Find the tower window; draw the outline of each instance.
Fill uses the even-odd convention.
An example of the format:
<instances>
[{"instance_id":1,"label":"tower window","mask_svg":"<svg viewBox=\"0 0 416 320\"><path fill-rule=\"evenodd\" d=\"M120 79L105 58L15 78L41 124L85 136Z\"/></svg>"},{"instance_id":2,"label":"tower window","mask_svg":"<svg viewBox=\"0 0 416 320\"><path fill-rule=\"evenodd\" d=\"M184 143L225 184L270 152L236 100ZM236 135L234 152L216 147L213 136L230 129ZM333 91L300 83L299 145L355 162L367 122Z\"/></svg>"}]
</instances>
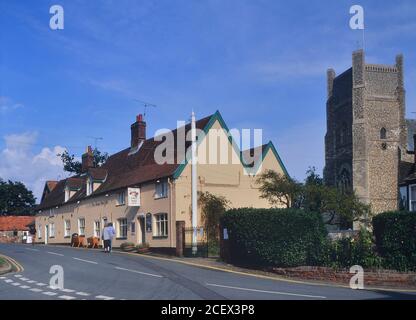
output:
<instances>
[{"instance_id":1,"label":"tower window","mask_svg":"<svg viewBox=\"0 0 416 320\"><path fill-rule=\"evenodd\" d=\"M383 128L385 127L381 128L380 133L380 139L386 139L387 137L387 132L385 128Z\"/></svg>"}]
</instances>

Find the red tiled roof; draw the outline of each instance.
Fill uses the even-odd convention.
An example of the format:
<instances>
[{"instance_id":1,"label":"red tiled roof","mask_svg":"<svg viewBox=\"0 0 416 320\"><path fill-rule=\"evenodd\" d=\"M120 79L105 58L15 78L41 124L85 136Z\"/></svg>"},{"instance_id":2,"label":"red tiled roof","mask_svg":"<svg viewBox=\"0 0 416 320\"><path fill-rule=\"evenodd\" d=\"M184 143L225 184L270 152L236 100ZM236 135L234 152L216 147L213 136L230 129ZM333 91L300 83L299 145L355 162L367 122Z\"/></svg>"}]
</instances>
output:
<instances>
[{"instance_id":1,"label":"red tiled roof","mask_svg":"<svg viewBox=\"0 0 416 320\"><path fill-rule=\"evenodd\" d=\"M21 231L28 231L29 229L27 225L28 225L34 222L34 217L32 216L0 216L0 231L12 231L16 230Z\"/></svg>"},{"instance_id":2,"label":"red tiled roof","mask_svg":"<svg viewBox=\"0 0 416 320\"><path fill-rule=\"evenodd\" d=\"M90 168L86 174L78 175L59 181L51 192L42 199L41 204L36 208L39 210L47 209L64 204L65 198L65 187L70 179L72 184L74 182L81 187L71 198L67 203L75 202L86 197L86 177L90 176L94 179L103 180L101 186L90 196L92 196L123 188L166 177L172 176L180 164L157 164L154 158L155 149L165 141L156 141L152 138L146 140L136 153L130 154L130 147L123 150L109 157L105 163L99 168ZM213 115L196 121L196 128L202 130L206 127ZM176 147L177 139L177 129L173 130L175 147L174 149L175 161L177 153ZM188 123L185 127L185 135L192 127ZM186 141L185 148L189 147L191 143Z\"/></svg>"}]
</instances>

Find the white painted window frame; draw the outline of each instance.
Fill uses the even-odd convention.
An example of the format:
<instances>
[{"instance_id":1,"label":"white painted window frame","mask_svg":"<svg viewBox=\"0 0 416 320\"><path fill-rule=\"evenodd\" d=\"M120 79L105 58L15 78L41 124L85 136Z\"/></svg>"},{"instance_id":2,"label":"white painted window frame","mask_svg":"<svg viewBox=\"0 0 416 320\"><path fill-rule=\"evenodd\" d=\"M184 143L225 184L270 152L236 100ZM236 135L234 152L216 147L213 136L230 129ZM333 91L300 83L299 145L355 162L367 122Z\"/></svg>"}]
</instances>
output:
<instances>
[{"instance_id":1,"label":"white painted window frame","mask_svg":"<svg viewBox=\"0 0 416 320\"><path fill-rule=\"evenodd\" d=\"M408 186L408 194L409 200L408 198L409 204L409 211L415 212L416 211L412 210L412 201L416 202L416 199L413 200L412 197L412 191L411 193L412 187L416 187L416 184L411 184L409 185Z\"/></svg>"},{"instance_id":2,"label":"white painted window frame","mask_svg":"<svg viewBox=\"0 0 416 320\"><path fill-rule=\"evenodd\" d=\"M64 221L64 237L67 237L71 236L71 220L67 219L65 220Z\"/></svg>"},{"instance_id":3,"label":"white painted window frame","mask_svg":"<svg viewBox=\"0 0 416 320\"><path fill-rule=\"evenodd\" d=\"M85 218L81 217L82 218L78 218L78 235L81 236L85 236L85 231L86 223ZM81 221L82 219L84 223L83 224L83 229L84 229L82 233L81 230Z\"/></svg>"}]
</instances>

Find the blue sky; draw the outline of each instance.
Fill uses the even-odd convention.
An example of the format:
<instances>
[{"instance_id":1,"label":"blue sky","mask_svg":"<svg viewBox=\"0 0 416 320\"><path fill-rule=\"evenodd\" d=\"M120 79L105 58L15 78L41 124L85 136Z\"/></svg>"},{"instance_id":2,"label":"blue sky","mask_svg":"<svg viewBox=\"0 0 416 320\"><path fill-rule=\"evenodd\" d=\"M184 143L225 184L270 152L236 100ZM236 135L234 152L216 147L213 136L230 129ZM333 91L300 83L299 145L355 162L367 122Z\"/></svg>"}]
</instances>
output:
<instances>
[{"instance_id":1,"label":"blue sky","mask_svg":"<svg viewBox=\"0 0 416 320\"><path fill-rule=\"evenodd\" d=\"M349 28L349 7L360 3L365 9L365 48L367 62L393 64L397 53L404 53L408 117L414 117L416 98L413 88L416 84L416 3L412 1L358 1L194 0L163 0L151 1L117 0L53 0L0 0L0 153L0 177L24 181L39 195L45 180L61 177L63 173L55 154L65 148L79 156L88 144L94 144L92 137L104 137L97 146L111 154L129 146L130 126L137 114L143 112L143 106L134 99L155 103L158 108L148 110L147 119L149 137L159 128L174 128L177 120L188 120L192 107L200 118L219 110L230 128L262 128L265 142L272 140L291 175L302 180L308 166L316 166L320 172L324 164L324 151L326 83L326 69L333 66L338 74L351 65L351 52L359 47L362 34ZM49 27L49 7L54 4L61 4L65 11L65 30L52 31Z\"/></svg>"}]
</instances>

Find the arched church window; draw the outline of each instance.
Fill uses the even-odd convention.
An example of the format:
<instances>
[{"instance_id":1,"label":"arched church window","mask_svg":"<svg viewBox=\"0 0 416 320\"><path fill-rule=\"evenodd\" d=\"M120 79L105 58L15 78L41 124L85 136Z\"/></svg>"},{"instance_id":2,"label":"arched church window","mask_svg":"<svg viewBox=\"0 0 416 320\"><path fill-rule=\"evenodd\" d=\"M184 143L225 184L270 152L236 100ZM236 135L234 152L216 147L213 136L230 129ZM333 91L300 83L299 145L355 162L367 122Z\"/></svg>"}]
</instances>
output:
<instances>
[{"instance_id":1,"label":"arched church window","mask_svg":"<svg viewBox=\"0 0 416 320\"><path fill-rule=\"evenodd\" d=\"M338 178L338 187L340 191L344 194L348 193L352 190L351 177L349 172L345 167L340 173L340 174Z\"/></svg>"},{"instance_id":2,"label":"arched church window","mask_svg":"<svg viewBox=\"0 0 416 320\"><path fill-rule=\"evenodd\" d=\"M380 139L386 139L387 137L387 132L385 128L383 128L385 127L381 128L380 133Z\"/></svg>"}]
</instances>

